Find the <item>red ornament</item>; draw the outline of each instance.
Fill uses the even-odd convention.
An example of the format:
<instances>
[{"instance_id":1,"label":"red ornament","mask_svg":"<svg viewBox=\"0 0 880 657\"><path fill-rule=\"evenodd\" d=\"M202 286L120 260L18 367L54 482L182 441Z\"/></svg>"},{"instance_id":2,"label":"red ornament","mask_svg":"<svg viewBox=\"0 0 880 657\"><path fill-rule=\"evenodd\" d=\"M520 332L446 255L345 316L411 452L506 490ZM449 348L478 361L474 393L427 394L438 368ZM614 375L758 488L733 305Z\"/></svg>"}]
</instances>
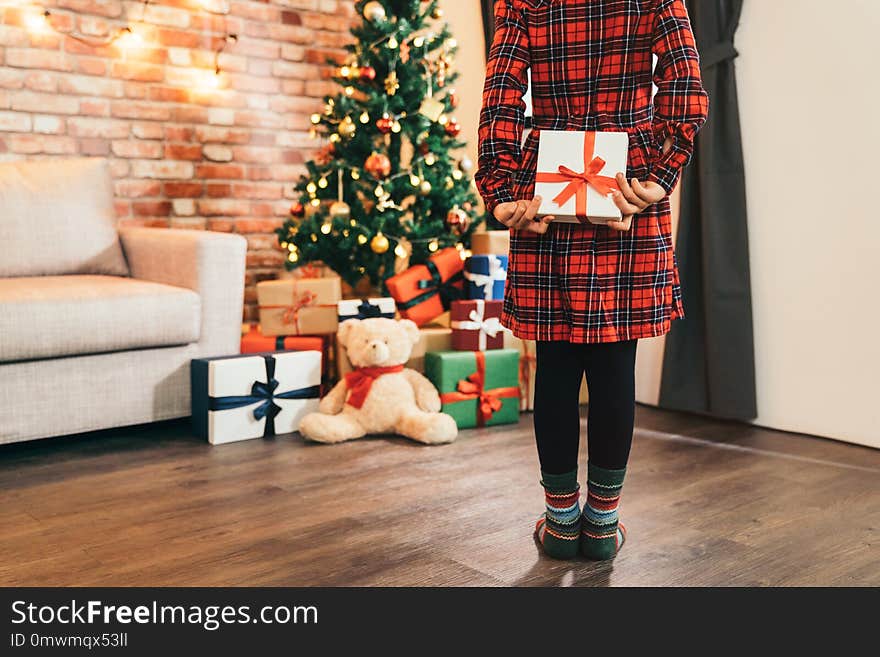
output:
<instances>
[{"instance_id":1,"label":"red ornament","mask_svg":"<svg viewBox=\"0 0 880 657\"><path fill-rule=\"evenodd\" d=\"M418 147L421 154L424 155L428 153L430 148L427 142L424 141L420 143Z\"/></svg>"},{"instance_id":2,"label":"red ornament","mask_svg":"<svg viewBox=\"0 0 880 657\"><path fill-rule=\"evenodd\" d=\"M459 104L459 97L455 89L450 89L448 95L449 101L452 108L457 108Z\"/></svg>"},{"instance_id":3,"label":"red ornament","mask_svg":"<svg viewBox=\"0 0 880 657\"><path fill-rule=\"evenodd\" d=\"M446 225L451 231L458 235L462 235L467 232L470 224L470 216L460 208L456 206L448 211L446 218Z\"/></svg>"},{"instance_id":4,"label":"red ornament","mask_svg":"<svg viewBox=\"0 0 880 657\"><path fill-rule=\"evenodd\" d=\"M369 66L365 66L360 68L360 76L361 80L366 81L371 81L375 79L376 75L376 71L373 67Z\"/></svg>"},{"instance_id":5,"label":"red ornament","mask_svg":"<svg viewBox=\"0 0 880 657\"><path fill-rule=\"evenodd\" d=\"M387 155L374 152L365 160L364 169L374 177L378 179L387 177L390 173L391 168L391 164Z\"/></svg>"},{"instance_id":6,"label":"red ornament","mask_svg":"<svg viewBox=\"0 0 880 657\"><path fill-rule=\"evenodd\" d=\"M305 209L302 203L297 201L291 205L290 210L290 214L295 217L303 217L305 213Z\"/></svg>"},{"instance_id":7,"label":"red ornament","mask_svg":"<svg viewBox=\"0 0 880 657\"><path fill-rule=\"evenodd\" d=\"M385 134L389 134L392 130L394 119L390 117L384 116L376 120L376 126L381 133Z\"/></svg>"},{"instance_id":8,"label":"red ornament","mask_svg":"<svg viewBox=\"0 0 880 657\"><path fill-rule=\"evenodd\" d=\"M456 119L449 119L445 126L445 132L450 136L454 137L458 136L461 130L460 125Z\"/></svg>"}]
</instances>

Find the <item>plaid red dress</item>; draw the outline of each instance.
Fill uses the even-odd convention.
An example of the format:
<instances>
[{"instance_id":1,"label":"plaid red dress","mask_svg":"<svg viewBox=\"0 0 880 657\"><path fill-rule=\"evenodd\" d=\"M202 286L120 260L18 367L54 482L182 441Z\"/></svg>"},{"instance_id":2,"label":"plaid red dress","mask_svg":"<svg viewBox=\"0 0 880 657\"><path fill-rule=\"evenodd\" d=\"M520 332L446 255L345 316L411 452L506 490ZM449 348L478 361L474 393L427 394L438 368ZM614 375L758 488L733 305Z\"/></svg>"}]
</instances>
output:
<instances>
[{"instance_id":1,"label":"plaid red dress","mask_svg":"<svg viewBox=\"0 0 880 657\"><path fill-rule=\"evenodd\" d=\"M541 129L627 131L630 141L627 176L656 182L670 192L691 156L694 136L707 117L708 100L701 83L698 56L683 0L495 0L495 34L489 55L479 131L479 165L475 181L490 213L499 202L533 198L538 141ZM554 223L545 235L512 230L508 281L502 320L521 339L609 342L655 336L668 332L671 320L683 316L678 273L673 251L668 197L634 218L631 231L620 233L604 226ZM534 126L522 145L528 68L530 70ZM663 154L661 146L671 136L673 146ZM658 88L652 101L652 81ZM658 58L652 73L652 54Z\"/></svg>"}]
</instances>

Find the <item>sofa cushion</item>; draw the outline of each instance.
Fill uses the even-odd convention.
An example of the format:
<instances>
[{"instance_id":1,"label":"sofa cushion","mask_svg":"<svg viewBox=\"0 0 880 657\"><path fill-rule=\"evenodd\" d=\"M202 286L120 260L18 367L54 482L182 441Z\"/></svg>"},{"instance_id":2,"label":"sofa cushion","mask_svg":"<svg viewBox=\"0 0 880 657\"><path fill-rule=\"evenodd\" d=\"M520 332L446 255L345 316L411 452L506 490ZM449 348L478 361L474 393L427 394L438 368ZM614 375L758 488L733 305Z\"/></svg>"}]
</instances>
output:
<instances>
[{"instance_id":1,"label":"sofa cushion","mask_svg":"<svg viewBox=\"0 0 880 657\"><path fill-rule=\"evenodd\" d=\"M0 277L70 274L103 274L125 276L129 273L117 234L112 183L106 160L93 158L0 163Z\"/></svg>"},{"instance_id":2,"label":"sofa cushion","mask_svg":"<svg viewBox=\"0 0 880 657\"><path fill-rule=\"evenodd\" d=\"M46 358L185 344L198 341L200 334L200 298L194 291L167 285L121 277L90 275L26 277L0 279L0 362Z\"/></svg>"}]
</instances>

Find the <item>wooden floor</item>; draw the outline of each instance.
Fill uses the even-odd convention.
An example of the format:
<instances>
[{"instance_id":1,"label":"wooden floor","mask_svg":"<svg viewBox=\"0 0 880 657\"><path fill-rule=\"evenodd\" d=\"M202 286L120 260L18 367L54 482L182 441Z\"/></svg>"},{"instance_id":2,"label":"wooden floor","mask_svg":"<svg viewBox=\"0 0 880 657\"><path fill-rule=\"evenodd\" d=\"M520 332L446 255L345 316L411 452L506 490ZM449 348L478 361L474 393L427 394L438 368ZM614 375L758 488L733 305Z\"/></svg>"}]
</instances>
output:
<instances>
[{"instance_id":1,"label":"wooden floor","mask_svg":"<svg viewBox=\"0 0 880 657\"><path fill-rule=\"evenodd\" d=\"M399 439L370 439L334 446L307 445L297 436L211 447L191 437L185 423L171 423L0 448L0 585L455 585L502 586L565 585L880 585L880 451L639 407L637 433L621 507L630 537L614 563L560 562L542 557L530 533L543 504L528 415L519 425L464 432L454 445L424 448Z\"/></svg>"}]
</instances>

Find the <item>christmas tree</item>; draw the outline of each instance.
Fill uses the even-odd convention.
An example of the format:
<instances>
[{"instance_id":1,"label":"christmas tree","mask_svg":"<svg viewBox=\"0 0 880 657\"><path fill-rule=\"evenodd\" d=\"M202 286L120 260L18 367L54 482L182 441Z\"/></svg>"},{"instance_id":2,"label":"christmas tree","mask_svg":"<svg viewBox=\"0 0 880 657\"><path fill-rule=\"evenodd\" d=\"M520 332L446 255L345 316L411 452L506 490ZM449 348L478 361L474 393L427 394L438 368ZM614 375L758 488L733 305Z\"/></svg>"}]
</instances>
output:
<instances>
[{"instance_id":1,"label":"christmas tree","mask_svg":"<svg viewBox=\"0 0 880 657\"><path fill-rule=\"evenodd\" d=\"M467 156L455 157L452 152L466 145L458 137L460 126L453 114L459 99L452 85L457 75L451 69L457 46L446 24L437 24L443 13L435 0L359 0L354 6L363 19L350 31L357 41L346 47L348 54L344 64L334 63L333 79L342 89L337 95L324 97L324 110L311 116L313 136L326 140L295 189L301 195L291 208L291 216L278 231L279 243L288 252L287 266L290 270L309 262L322 261L354 287L366 277L373 288L409 264L421 263L441 248L453 246L465 253L472 232L480 220L471 174L473 163Z\"/></svg>"}]
</instances>

